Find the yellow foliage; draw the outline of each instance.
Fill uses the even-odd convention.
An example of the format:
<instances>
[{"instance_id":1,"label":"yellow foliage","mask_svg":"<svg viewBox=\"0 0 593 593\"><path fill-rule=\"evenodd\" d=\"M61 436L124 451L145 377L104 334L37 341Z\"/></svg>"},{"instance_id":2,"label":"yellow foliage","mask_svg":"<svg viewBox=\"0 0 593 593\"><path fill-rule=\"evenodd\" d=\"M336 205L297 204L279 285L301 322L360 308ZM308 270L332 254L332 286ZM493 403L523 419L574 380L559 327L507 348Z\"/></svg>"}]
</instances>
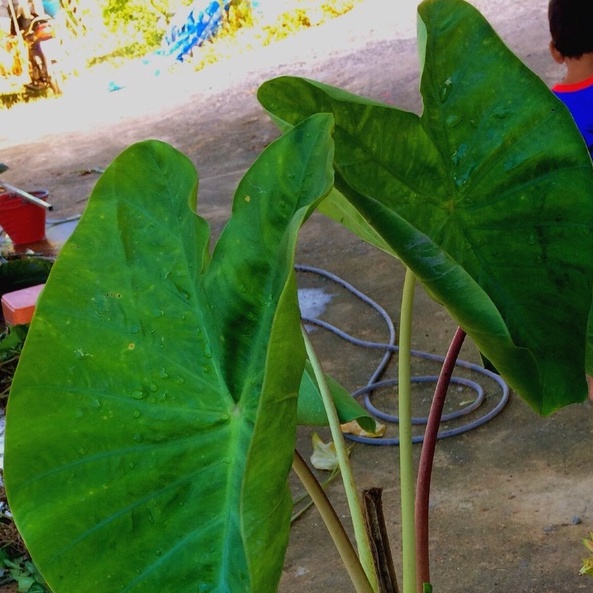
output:
<instances>
[{"instance_id":1,"label":"yellow foliage","mask_svg":"<svg viewBox=\"0 0 593 593\"><path fill-rule=\"evenodd\" d=\"M320 25L351 10L360 0L293 0L291 9L278 14L272 22L262 22L258 20L257 15L252 13L251 0L234 0L221 30L212 41L199 48L195 53L195 57L190 60L195 69L199 70L221 59L230 57L239 52L256 47L266 46L285 38L301 30Z\"/></svg>"},{"instance_id":2,"label":"yellow foliage","mask_svg":"<svg viewBox=\"0 0 593 593\"><path fill-rule=\"evenodd\" d=\"M590 557L583 559L583 565L578 574L584 575L588 575L593 576L593 531L589 535L589 539L583 539L583 544L592 555Z\"/></svg>"}]
</instances>

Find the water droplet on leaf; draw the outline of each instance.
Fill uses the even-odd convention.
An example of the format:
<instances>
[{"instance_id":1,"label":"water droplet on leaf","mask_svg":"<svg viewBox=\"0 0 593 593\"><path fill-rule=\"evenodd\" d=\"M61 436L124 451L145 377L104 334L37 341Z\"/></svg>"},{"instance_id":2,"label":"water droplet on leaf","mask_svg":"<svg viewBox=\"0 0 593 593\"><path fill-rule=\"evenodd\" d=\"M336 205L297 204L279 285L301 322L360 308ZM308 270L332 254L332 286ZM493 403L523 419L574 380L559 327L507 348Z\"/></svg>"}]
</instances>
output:
<instances>
[{"instance_id":1,"label":"water droplet on leaf","mask_svg":"<svg viewBox=\"0 0 593 593\"><path fill-rule=\"evenodd\" d=\"M132 399L140 400L144 399L147 397L147 393L142 389L136 389L138 390L134 390L131 394Z\"/></svg>"}]
</instances>

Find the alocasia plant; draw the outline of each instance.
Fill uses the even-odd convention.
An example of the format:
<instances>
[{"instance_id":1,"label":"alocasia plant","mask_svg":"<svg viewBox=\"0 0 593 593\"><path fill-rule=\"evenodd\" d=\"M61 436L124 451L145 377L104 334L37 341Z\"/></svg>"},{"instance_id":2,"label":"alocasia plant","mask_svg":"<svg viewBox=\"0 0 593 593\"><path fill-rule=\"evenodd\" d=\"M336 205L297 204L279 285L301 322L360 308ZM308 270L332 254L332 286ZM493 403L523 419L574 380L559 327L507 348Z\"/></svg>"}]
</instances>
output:
<instances>
[{"instance_id":1,"label":"alocasia plant","mask_svg":"<svg viewBox=\"0 0 593 593\"><path fill-rule=\"evenodd\" d=\"M426 0L419 7L422 114L417 115L313 81L288 76L266 82L257 95L274 120L285 130L315 113L332 113L335 118L335 188L319 209L356 232L361 238L398 257L409 270L406 278L416 276L473 340L483 356L533 408L544 415L586 398L585 370L593 375L593 342L587 334L593 275L593 171L586 147L568 111L527 67L506 47L479 12L462 0ZM402 496L404 593L414 593L429 580L426 557L419 562L420 581L415 583L414 537L407 519L415 514L411 496ZM411 477L411 449L402 438L401 479ZM405 403L400 409L400 432L410 424ZM411 483L402 484L402 493L414 491ZM404 399L404 381L400 381L400 407ZM427 557L426 540L418 548ZM411 295L410 284L406 282L404 292ZM429 508L427 499L418 508Z\"/></svg>"},{"instance_id":2,"label":"alocasia plant","mask_svg":"<svg viewBox=\"0 0 593 593\"><path fill-rule=\"evenodd\" d=\"M7 421L5 476L10 505L32 556L55 593L108 591L154 593L194 591L271 593L276 590L288 537L290 501L286 480L292 458L299 386L303 396L315 394L310 378L302 378L305 361L293 268L298 229L317 206L374 244L400 258L473 339L483 355L536 410L545 413L585 397L586 330L591 300L593 261L593 177L590 159L569 115L540 80L514 57L474 8L459 0L428 0L420 6L423 114L418 116L311 81L287 77L269 82L260 89L259 99L288 132L263 153L239 184L230 221L210 256L208 224L195 214L197 175L190 161L168 145L153 141L131 147L102 175L79 225L54 266L31 327L10 396Z\"/></svg>"},{"instance_id":3,"label":"alocasia plant","mask_svg":"<svg viewBox=\"0 0 593 593\"><path fill-rule=\"evenodd\" d=\"M232 216L210 257L208 224L195 214L197 175L190 161L168 145L153 141L135 145L119 156L100 179L77 229L60 254L40 301L14 382L8 409L5 475L10 504L30 552L54 591L137 591L162 593L168 591L275 591L281 570L288 536L291 506L287 477L293 457L298 391L305 363L293 266L296 237L301 224L332 187L332 117L317 115L270 146L252 166L237 189Z\"/></svg>"},{"instance_id":4,"label":"alocasia plant","mask_svg":"<svg viewBox=\"0 0 593 593\"><path fill-rule=\"evenodd\" d=\"M537 411L547 415L561 406L586 398L585 369L586 326L590 307L593 272L593 178L590 159L570 114L538 78L502 42L479 12L461 0L428 0L419 5L423 111L420 116L310 80L284 77L264 83L257 94L261 103L285 129L320 111L335 115L335 153L336 189L320 208L379 247L396 255L413 271L436 300L442 303L472 338L484 356Z\"/></svg>"}]
</instances>

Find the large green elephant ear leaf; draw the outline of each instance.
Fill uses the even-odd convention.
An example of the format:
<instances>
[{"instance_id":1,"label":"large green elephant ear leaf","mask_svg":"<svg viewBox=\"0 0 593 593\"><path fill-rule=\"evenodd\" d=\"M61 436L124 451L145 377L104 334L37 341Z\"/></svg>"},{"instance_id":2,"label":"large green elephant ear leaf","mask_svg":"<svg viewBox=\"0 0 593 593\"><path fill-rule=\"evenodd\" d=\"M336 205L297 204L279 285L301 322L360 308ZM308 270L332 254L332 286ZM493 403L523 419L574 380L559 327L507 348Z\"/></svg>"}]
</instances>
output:
<instances>
[{"instance_id":1,"label":"large green elephant ear leaf","mask_svg":"<svg viewBox=\"0 0 593 593\"><path fill-rule=\"evenodd\" d=\"M80 224L58 258L38 304L13 385L7 416L5 479L11 510L34 560L55 593L274 592L280 576L290 525L291 500L286 481L293 455L298 390L305 362L293 265L296 236L301 223L332 187L332 117L325 115L313 117L270 146L253 165L236 192L234 212L210 260L208 225L195 214L197 175L190 161L171 147L155 140L132 146L115 160L98 182Z\"/></svg>"},{"instance_id":2,"label":"large green elephant ear leaf","mask_svg":"<svg viewBox=\"0 0 593 593\"><path fill-rule=\"evenodd\" d=\"M538 78L511 53L476 9L461 0L430 0L419 5L422 72L421 89L424 107L421 117L311 81L286 77L267 82L259 89L259 99L277 121L293 125L317 111L335 114L336 189L322 206L326 212L378 246L395 254L414 272L435 299L441 302L508 382L534 408L544 415L586 397L585 366L586 330L591 300L593 264L593 172L589 155L569 113Z\"/></svg>"}]
</instances>

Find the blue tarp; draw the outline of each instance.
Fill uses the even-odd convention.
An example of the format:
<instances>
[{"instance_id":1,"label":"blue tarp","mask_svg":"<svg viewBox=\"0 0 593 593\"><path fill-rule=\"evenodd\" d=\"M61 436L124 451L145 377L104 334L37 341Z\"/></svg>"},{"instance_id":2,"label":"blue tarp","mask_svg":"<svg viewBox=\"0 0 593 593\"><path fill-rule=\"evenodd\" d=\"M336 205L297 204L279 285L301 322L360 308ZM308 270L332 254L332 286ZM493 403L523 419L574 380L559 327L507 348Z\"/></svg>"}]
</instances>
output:
<instances>
[{"instance_id":1,"label":"blue tarp","mask_svg":"<svg viewBox=\"0 0 593 593\"><path fill-rule=\"evenodd\" d=\"M230 5L230 0L197 0L186 9L177 13L172 21L159 49L156 53L162 56L170 56L179 61L183 61L184 57L195 47L199 46L215 35L222 22L223 10L227 11Z\"/></svg>"}]
</instances>

